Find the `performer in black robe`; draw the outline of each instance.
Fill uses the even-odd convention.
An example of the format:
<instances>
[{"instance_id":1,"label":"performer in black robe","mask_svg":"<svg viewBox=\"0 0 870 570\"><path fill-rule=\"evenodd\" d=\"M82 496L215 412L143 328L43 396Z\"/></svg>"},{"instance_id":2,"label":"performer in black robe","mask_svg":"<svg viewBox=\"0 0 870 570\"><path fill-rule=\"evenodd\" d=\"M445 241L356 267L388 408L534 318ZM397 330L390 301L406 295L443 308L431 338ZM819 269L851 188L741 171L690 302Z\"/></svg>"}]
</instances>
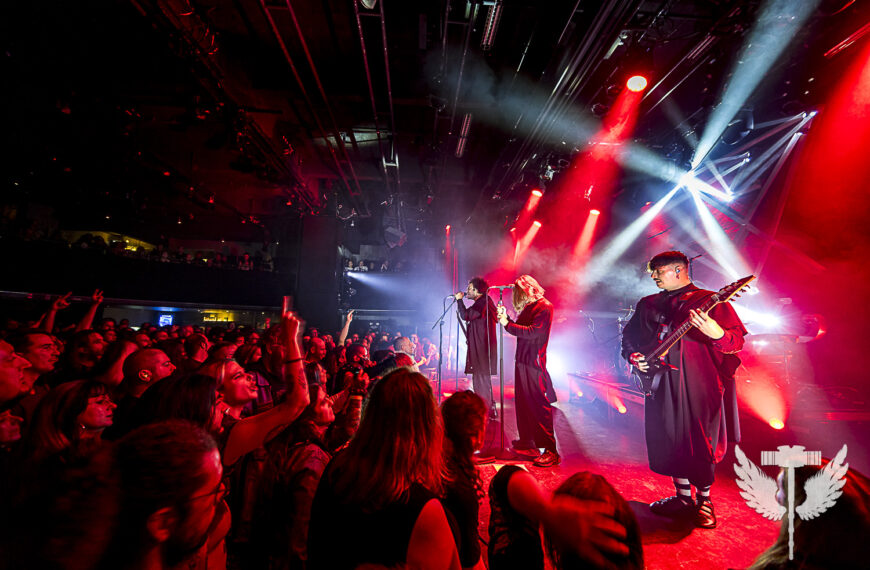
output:
<instances>
[{"instance_id":1,"label":"performer in black robe","mask_svg":"<svg viewBox=\"0 0 870 570\"><path fill-rule=\"evenodd\" d=\"M734 374L740 362L736 354L742 348L746 331L730 303L718 304L707 314L696 311L713 293L695 287L688 275L688 261L681 252L664 252L652 258L647 266L661 293L642 298L623 332L622 355L642 371L649 367L642 356L655 346L663 325L672 330L689 318L694 327L666 353L665 361L676 368L666 372L656 392L645 400L645 431L650 468L655 472L672 477L678 494L651 504L652 512L666 516L693 515L697 527L714 529L716 521L710 497L710 488L714 480L714 466L724 458L729 441L740 441ZM692 485L696 490L696 501L692 502Z\"/></svg>"},{"instance_id":2,"label":"performer in black robe","mask_svg":"<svg viewBox=\"0 0 870 570\"><path fill-rule=\"evenodd\" d=\"M459 292L455 294L460 318L467 322L466 334L467 348L465 374L472 374L473 391L482 398L492 417L494 409L491 376L497 373L497 341L495 333L496 313L495 305L487 293L488 283L480 277L474 277L469 282L465 293ZM467 309L461 299L468 298L474 302Z\"/></svg>"},{"instance_id":3,"label":"performer in black robe","mask_svg":"<svg viewBox=\"0 0 870 570\"><path fill-rule=\"evenodd\" d=\"M509 319L503 306L498 307L498 319L507 332L517 337L515 372L515 401L519 440L513 443L515 450L521 453L530 448L536 453L538 448L544 448L544 453L535 459L534 464L540 467L551 467L559 464L561 459L557 451L553 423L552 403L557 400L549 373L546 368L546 353L553 316L553 305L543 297L544 290L531 275L522 275L513 285L513 306L519 313L516 322Z\"/></svg>"}]
</instances>

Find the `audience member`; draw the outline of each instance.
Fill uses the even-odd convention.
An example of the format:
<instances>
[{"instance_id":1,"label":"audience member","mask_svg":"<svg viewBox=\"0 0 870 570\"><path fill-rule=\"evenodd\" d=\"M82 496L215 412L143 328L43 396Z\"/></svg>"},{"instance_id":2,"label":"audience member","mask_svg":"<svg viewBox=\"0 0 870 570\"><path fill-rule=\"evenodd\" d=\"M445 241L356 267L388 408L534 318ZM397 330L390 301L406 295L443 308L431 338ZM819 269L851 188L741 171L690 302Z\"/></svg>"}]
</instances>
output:
<instances>
[{"instance_id":1,"label":"audience member","mask_svg":"<svg viewBox=\"0 0 870 570\"><path fill-rule=\"evenodd\" d=\"M312 507L308 544L309 568L355 568L361 564L372 563L390 567L402 564L412 568L459 568L459 561L455 543L443 508L437 497L443 488L442 425L430 384L422 375L400 368L384 378L374 386L359 430L346 449L336 455L322 476ZM336 537L341 537L341 548L336 548Z\"/></svg>"}]
</instances>

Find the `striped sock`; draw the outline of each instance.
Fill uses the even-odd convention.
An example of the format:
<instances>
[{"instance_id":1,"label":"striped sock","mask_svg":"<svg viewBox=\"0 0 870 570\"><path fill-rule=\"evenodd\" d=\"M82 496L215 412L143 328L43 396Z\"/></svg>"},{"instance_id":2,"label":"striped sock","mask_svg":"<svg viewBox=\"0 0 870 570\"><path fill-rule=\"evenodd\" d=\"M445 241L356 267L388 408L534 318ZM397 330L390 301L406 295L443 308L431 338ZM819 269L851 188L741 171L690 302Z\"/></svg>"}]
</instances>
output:
<instances>
[{"instance_id":1,"label":"striped sock","mask_svg":"<svg viewBox=\"0 0 870 570\"><path fill-rule=\"evenodd\" d=\"M691 485L688 479L682 478L672 477L673 483L675 487L677 496L687 503L692 503L692 498Z\"/></svg>"},{"instance_id":2,"label":"striped sock","mask_svg":"<svg viewBox=\"0 0 870 570\"><path fill-rule=\"evenodd\" d=\"M710 498L711 485L704 487L700 487L696 486L696 494L699 505L703 500L709 500Z\"/></svg>"}]
</instances>

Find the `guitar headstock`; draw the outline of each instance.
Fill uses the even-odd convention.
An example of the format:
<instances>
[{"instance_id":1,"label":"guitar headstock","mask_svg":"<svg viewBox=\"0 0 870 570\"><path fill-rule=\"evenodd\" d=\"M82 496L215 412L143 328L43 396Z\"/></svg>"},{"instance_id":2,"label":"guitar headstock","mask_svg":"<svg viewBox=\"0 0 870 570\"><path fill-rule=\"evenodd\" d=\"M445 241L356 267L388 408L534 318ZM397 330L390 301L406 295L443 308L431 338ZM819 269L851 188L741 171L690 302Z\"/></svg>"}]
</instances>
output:
<instances>
[{"instance_id":1,"label":"guitar headstock","mask_svg":"<svg viewBox=\"0 0 870 570\"><path fill-rule=\"evenodd\" d=\"M715 295L717 298L718 302L726 302L735 297L740 297L740 293L747 291L749 283L755 279L755 275L750 275L734 282L720 289Z\"/></svg>"}]
</instances>

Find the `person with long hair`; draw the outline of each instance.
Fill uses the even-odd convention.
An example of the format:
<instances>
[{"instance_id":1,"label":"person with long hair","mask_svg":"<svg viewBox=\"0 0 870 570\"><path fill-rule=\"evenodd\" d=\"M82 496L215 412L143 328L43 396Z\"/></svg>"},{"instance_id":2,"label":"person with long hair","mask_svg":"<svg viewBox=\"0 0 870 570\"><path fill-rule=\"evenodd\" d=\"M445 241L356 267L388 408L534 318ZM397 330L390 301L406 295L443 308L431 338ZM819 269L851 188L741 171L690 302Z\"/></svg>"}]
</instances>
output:
<instances>
[{"instance_id":1,"label":"person with long hair","mask_svg":"<svg viewBox=\"0 0 870 570\"><path fill-rule=\"evenodd\" d=\"M479 510L480 501L485 495L480 475L473 459L474 452L481 448L484 438L488 408L483 398L471 391L462 391L452 395L442 403L441 410L445 430L444 449L446 472L444 488L444 505L456 520L460 536L459 553L460 562L463 568L473 568L481 563L481 552L478 534Z\"/></svg>"},{"instance_id":2,"label":"person with long hair","mask_svg":"<svg viewBox=\"0 0 870 570\"><path fill-rule=\"evenodd\" d=\"M443 487L444 465L442 450L443 427L431 386L422 374L400 368L387 375L373 387L358 431L345 450L337 454L322 477L313 503L309 533L309 568L351 569L366 563L391 567L399 565L422 569L459 568L458 554L442 504L437 498ZM337 548L336 537L341 537L341 546Z\"/></svg>"},{"instance_id":3,"label":"person with long hair","mask_svg":"<svg viewBox=\"0 0 870 570\"><path fill-rule=\"evenodd\" d=\"M62 384L49 391L36 408L32 422L22 442L26 455L36 463L40 463L51 458L65 464L90 455L100 446L102 430L112 425L115 406L108 394L108 387L104 384L94 381L79 380Z\"/></svg>"},{"instance_id":4,"label":"person with long hair","mask_svg":"<svg viewBox=\"0 0 870 570\"><path fill-rule=\"evenodd\" d=\"M548 343L554 310L553 306L544 296L545 291L531 275L522 275L515 282L512 289L512 300L514 308L518 314L516 321L511 320L503 306L498 306L497 319L507 332L517 337L515 365L516 414L519 439L513 442L514 448L519 454L535 458L534 465L541 467L552 467L562 462L557 450L553 422L552 403L556 401L556 395L546 365ZM545 452L538 457L540 447Z\"/></svg>"}]
</instances>

